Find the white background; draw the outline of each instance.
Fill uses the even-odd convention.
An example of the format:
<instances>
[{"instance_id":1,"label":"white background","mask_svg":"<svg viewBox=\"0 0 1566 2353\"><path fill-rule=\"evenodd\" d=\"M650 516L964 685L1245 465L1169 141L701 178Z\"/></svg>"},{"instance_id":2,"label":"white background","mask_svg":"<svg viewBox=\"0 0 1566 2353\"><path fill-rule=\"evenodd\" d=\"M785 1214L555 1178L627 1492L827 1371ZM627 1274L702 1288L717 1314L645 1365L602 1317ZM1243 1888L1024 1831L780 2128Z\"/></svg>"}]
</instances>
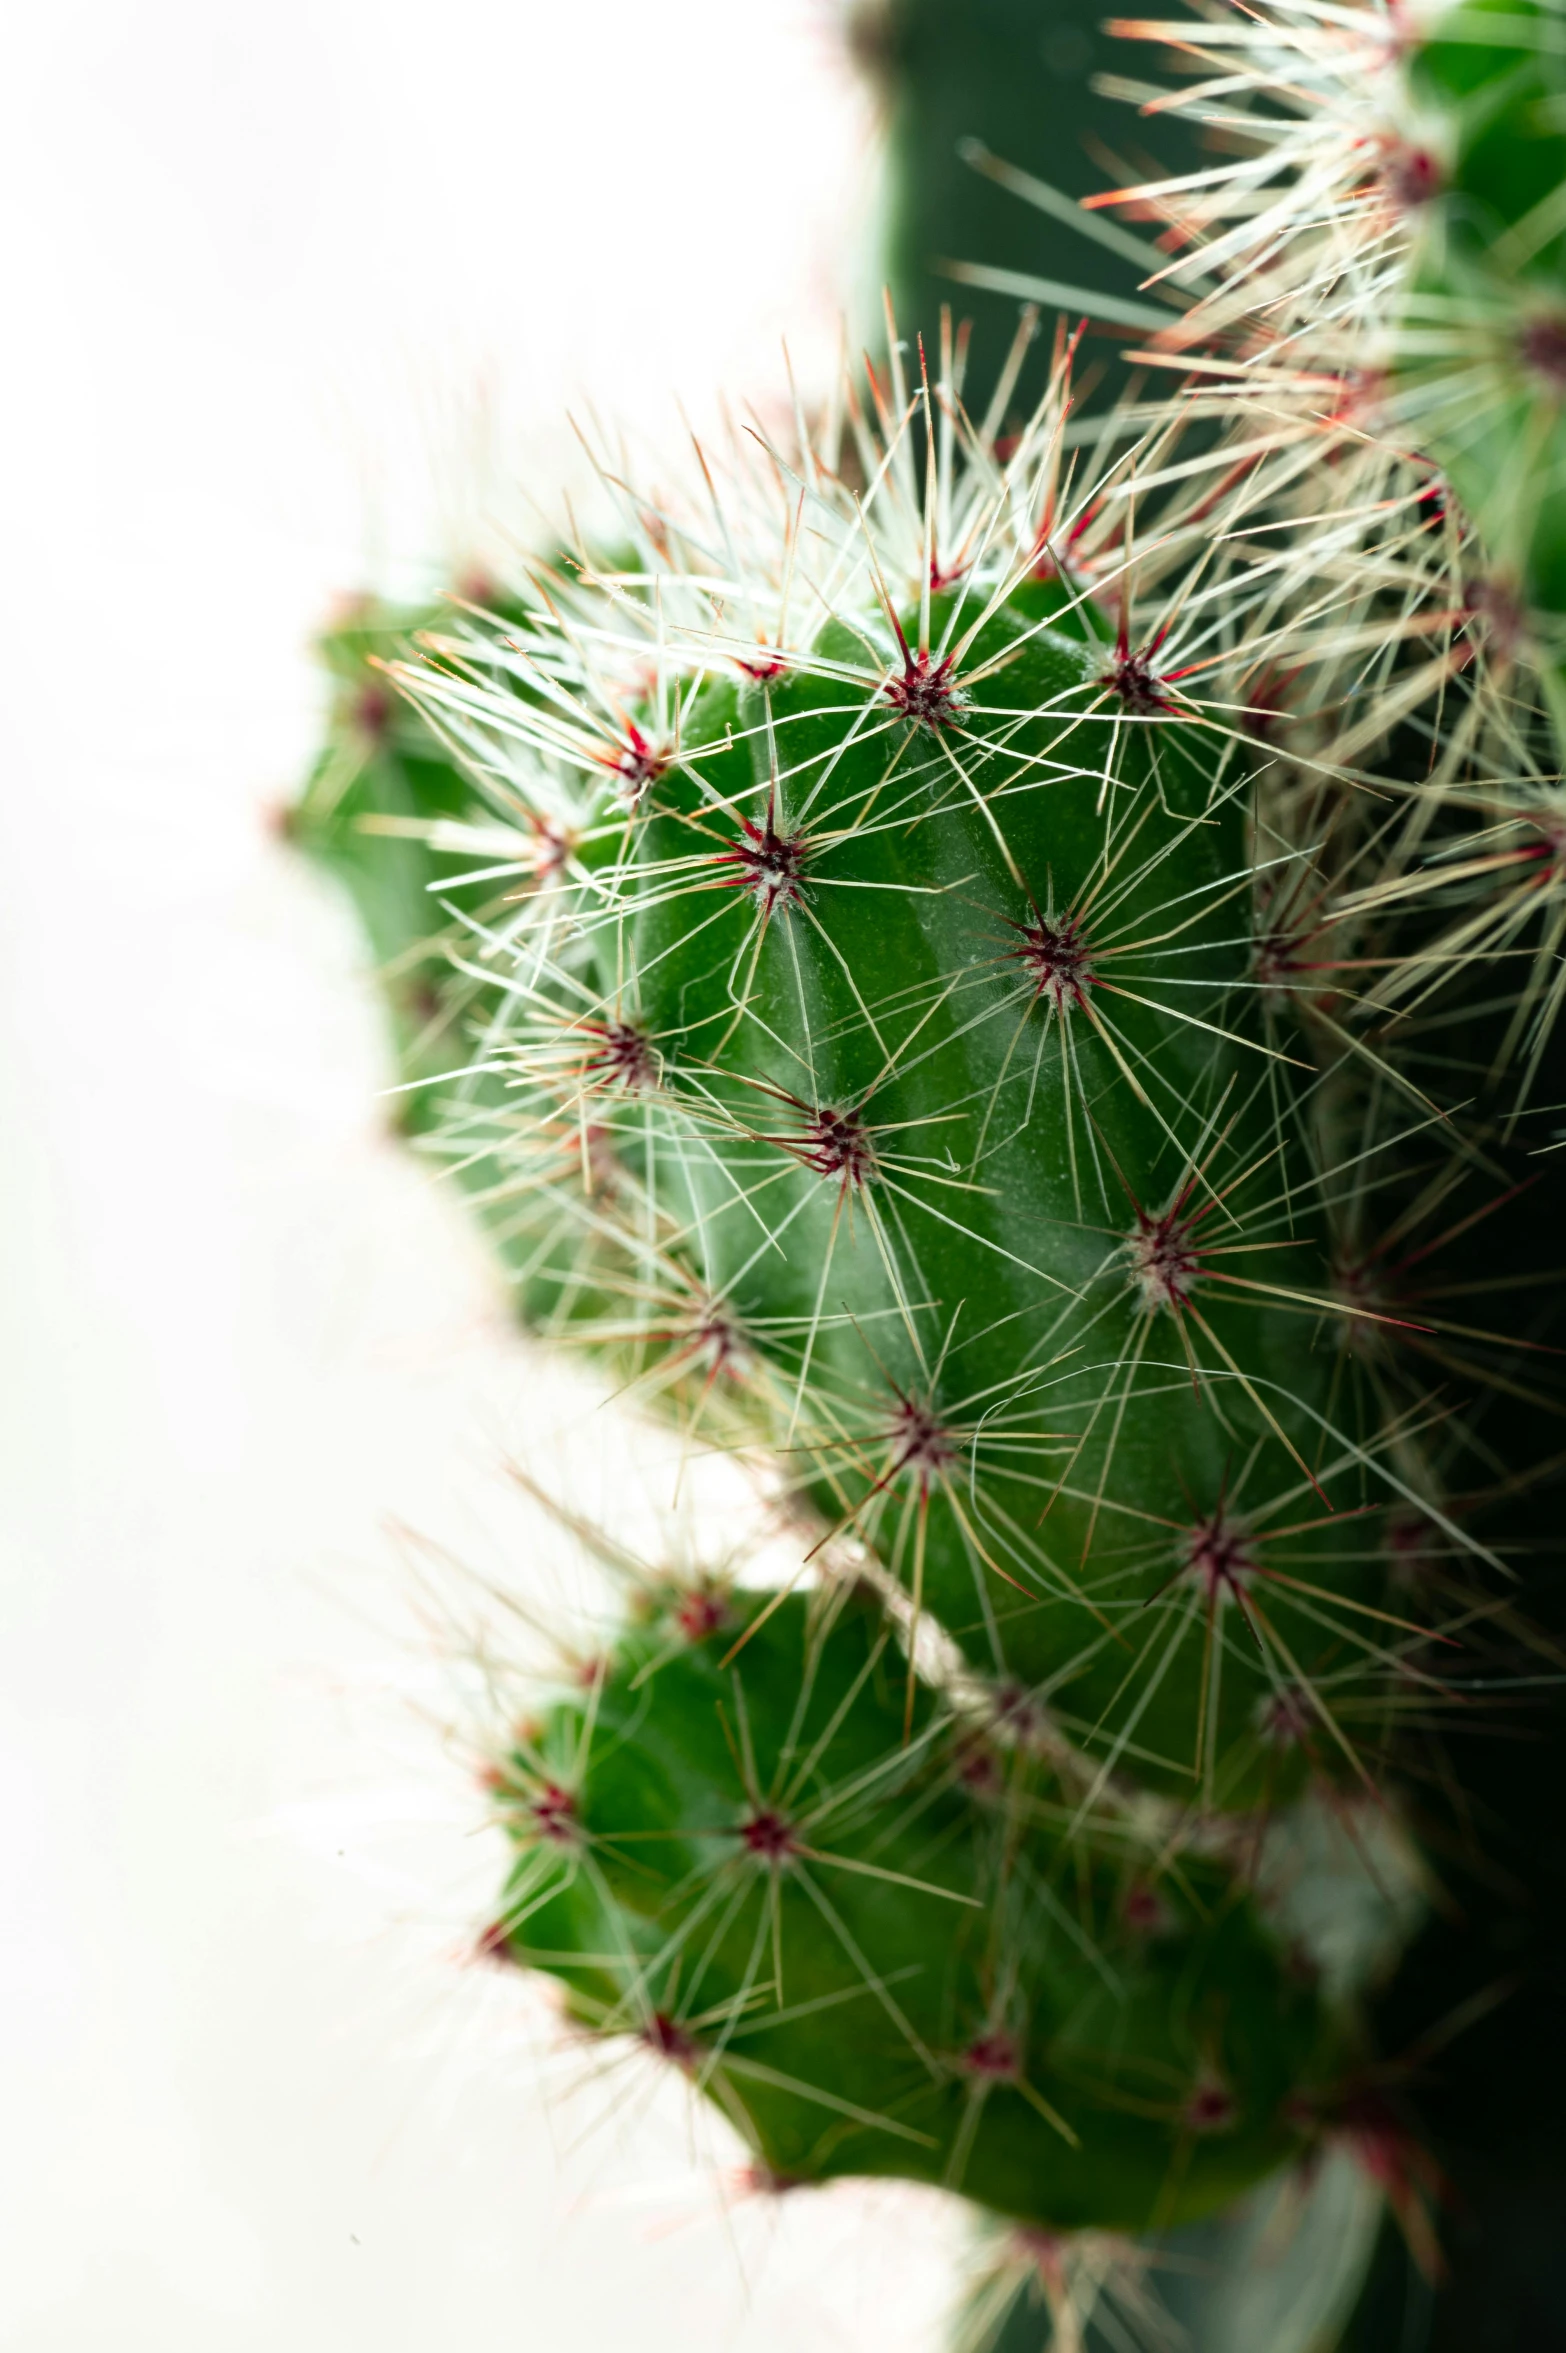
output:
<instances>
[{"instance_id":1,"label":"white background","mask_svg":"<svg viewBox=\"0 0 1566 2353\"><path fill-rule=\"evenodd\" d=\"M633 2129L645 2082L556 2090L580 2071L512 1981L461 1962L494 1871L469 1780L439 1730L447 1700L400 1520L485 1575L540 1594L571 1578L563 1548L504 1491L508 1448L594 1510L609 1492L643 1519L668 1489L667 1455L518 1343L477 1246L385 1134L383 1045L349 917L267 829L308 762L320 713L306 640L332 594L472 549L476 513L553 482L571 447L562 415L583 394L669 438L674 394L710 415L713 389L776 390L780 334L819 378L872 173L867 111L840 64L829 0L279 1L51 0L10 12L0 52L0 317L0 1313L0 2341L9 2353L403 2353L414 2348L918 2348L935 2342L950 2227L942 2202L846 2193L724 2208L670 2097Z\"/></svg>"}]
</instances>

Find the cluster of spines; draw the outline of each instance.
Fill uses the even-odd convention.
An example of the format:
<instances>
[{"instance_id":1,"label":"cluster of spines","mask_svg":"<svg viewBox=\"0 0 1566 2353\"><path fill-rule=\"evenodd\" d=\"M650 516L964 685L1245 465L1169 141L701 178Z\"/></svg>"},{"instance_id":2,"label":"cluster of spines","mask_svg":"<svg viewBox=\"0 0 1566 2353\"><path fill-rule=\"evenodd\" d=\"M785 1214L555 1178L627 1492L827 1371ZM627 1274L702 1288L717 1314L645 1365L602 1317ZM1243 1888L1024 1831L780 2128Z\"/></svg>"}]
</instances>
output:
<instances>
[{"instance_id":1,"label":"cluster of spines","mask_svg":"<svg viewBox=\"0 0 1566 2353\"><path fill-rule=\"evenodd\" d=\"M1477 1077L1507 1123L1537 1093L1561 1003L1561 632L1566 576L1558 561L1563 378L1553 355L1566 341L1559 263L1566 147L1558 91L1566 66L1552 12L1456 4L1415 21L1401 8L1279 4L1185 23L1125 22L1122 33L1182 45L1224 73L1189 94L1128 83L1125 94L1188 114L1239 152L1192 183L1150 184L1103 198L1162 224L1162 253L1149 244L1150 283L1185 291L1181 312L1148 356L1162 366L1197 367L1238 463L1260 435L1294 440L1301 488L1270 527L1301 535L1288 605L1306 612L1335 576L1354 583L1360 610L1328 663L1283 677L1287 740L1334 772L1358 770L1393 807L1359 812L1336 861L1334 896L1347 939L1367 935L1366 1008L1384 1023L1404 1023L1473 974L1502 1010ZM1324 470L1340 484L1326 514L1317 489ZM1388 922L1396 938L1373 969Z\"/></svg>"}]
</instances>

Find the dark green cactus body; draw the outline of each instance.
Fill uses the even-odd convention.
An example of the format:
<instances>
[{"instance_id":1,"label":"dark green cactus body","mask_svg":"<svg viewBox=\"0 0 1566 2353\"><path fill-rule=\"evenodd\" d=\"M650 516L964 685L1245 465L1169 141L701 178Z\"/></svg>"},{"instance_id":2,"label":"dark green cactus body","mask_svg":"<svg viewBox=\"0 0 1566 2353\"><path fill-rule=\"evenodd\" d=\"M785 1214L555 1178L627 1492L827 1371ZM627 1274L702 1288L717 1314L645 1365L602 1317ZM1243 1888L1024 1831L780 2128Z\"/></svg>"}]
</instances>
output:
<instances>
[{"instance_id":1,"label":"dark green cactus body","mask_svg":"<svg viewBox=\"0 0 1566 2353\"><path fill-rule=\"evenodd\" d=\"M491 625L440 616L430 660L399 669L421 717L345 705L365 767L317 779L302 828L348 872L392 977L409 1076L460 1066L414 1112L480 1200L527 1317L772 1466L823 1591L643 1628L515 1741L494 1783L518 1862L490 1947L559 1977L579 2026L638 2040L722 2104L774 2182L889 2172L947 2184L1030 2226L1143 2229L1204 2216L1290 2157L1308 2113L1382 2182L1428 2258L1427 2175L1365 2089L1216 1855L1258 1857L1306 1774L1349 1785L1395 1757L1434 1786L1459 1641L1480 1693L1514 1665L1521 1620L1457 1567L1506 1448L1432 1392L1476 1341L1501 1358L1495 1394L1533 1403L1504 1339L1449 1318L1431 1253L1487 1229L1447 1167L1474 1079L1428 1069L1455 1034L1425 1008L1466 957L1512 958L1533 878L1557 885L1566 826L1527 691L1497 702L1492 675L1559 648L1566 580L1561 63L1547 12L1463 6L1411 60L1435 158L1359 132L1307 228L1302 307L1334 289L1320 374L1307 318L1288 311L1288 199L1272 219L1242 158L1234 207L1257 268L1254 407L1216 369L1188 440L1163 411L1090 439L1058 382L1017 442L962 412L960 353L912 393L896 359L832 422L671 512L624 496L614 564L564 566ZM1445 594L1430 547L1475 544L1429 489L1427 457L1448 473L1494 573ZM1464 1015L1463 1052L1500 1070L1532 1014L1513 997ZM1262 83L1270 139L1320 45L1312 18ZM432 975L430 897L450 894L457 977L417 1004ZM1452 1999L1380 2048L1435 2048L1473 1990L1466 1957ZM1379 14L1357 28L1325 25L1407 95ZM1232 27L1217 26L1215 79L1192 101L1228 125ZM1458 846L1475 797L1474 844L1419 908L1418 861ZM1395 1193L1409 1130L1435 1165L1425 1203ZM1557 1006L1559 933L1543 890L1538 998ZM1367 219L1366 306L1334 274ZM1496 922L1473 930L1472 897L1510 866ZM1268 507L1256 452L1278 428L1280 504ZM1453 626L1423 673L1430 608L1466 604ZM951 119L964 129L1055 176L1004 129ZM1384 393L1414 452L1373 446ZM423 839L366 836L362 818L427 821ZM1401 713L1401 748L1376 778L1363 765ZM1481 1192L1501 1163L1465 1137ZM1403 213L1423 219L1410 285Z\"/></svg>"},{"instance_id":2,"label":"dark green cactus body","mask_svg":"<svg viewBox=\"0 0 1566 2353\"><path fill-rule=\"evenodd\" d=\"M823 1590L644 1628L515 1738L493 1781L517 1863L488 1948L558 1977L578 2027L639 2043L719 2103L775 2183L886 2173L942 2184L1041 2231L1160 2229L1213 2214L1323 2133L1355 2132L1351 2034L1294 1972L1222 1856L1255 1862L1303 1780L1362 1781L1437 1681L1422 1626L1449 1602L1392 1583L1387 1508L1419 1522L1425 1398L1377 1378L1378 1325L1333 1263L1362 1139L1341 1140L1380 1057L1350 1072L1268 926L1295 882L1310 896L1319 835L1285 829L1273 750L1246 731L1278 584L1228 552L1243 534L1177 433L1153 428L1151 523L1127 426L1089 455L1060 377L1015 449L962 410L955 357L933 388L890 369L836 428L735 471L696 516L623 499L616 560L556 567L494 623L447 615L396 674L429 725L320 823L333 851L363 816L428 820L422 840L356 835L345 856L410 853L371 929L383 951L420 934L415 900L448 900L458 1050L435 1063L431 1129L500 1239L525 1315L773 1466Z\"/></svg>"},{"instance_id":3,"label":"dark green cactus body","mask_svg":"<svg viewBox=\"0 0 1566 2353\"><path fill-rule=\"evenodd\" d=\"M628 2035L683 2070L727 2113L776 2183L875 2173L947 2184L1001 2213L1049 2226L1159 2226L1214 2210L1299 2146L1306 2099L1331 2055L1315 1994L1287 1969L1240 1885L1215 1863L1187 1860L1149 1897L1130 1853L1060 1836L1061 1813L1020 1755L976 1746L920 1707L905 1740L903 1667L878 1609L840 1598L834 1623L796 1597L773 1609L752 1595L694 1642L662 1625L618 1643L589 1690L558 1700L498 1773L498 1803L521 1852L490 1947L562 1978L572 2014L595 2033Z\"/></svg>"}]
</instances>

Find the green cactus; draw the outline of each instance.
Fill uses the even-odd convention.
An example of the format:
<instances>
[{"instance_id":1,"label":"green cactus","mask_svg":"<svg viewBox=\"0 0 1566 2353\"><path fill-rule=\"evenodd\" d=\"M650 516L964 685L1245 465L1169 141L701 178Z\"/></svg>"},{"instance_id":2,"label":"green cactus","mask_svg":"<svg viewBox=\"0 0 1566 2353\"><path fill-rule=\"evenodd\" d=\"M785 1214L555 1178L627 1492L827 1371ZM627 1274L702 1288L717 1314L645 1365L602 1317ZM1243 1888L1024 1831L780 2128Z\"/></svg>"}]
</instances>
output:
<instances>
[{"instance_id":1,"label":"green cactus","mask_svg":"<svg viewBox=\"0 0 1566 2353\"><path fill-rule=\"evenodd\" d=\"M401 716L364 744L364 629L334 641L364 767L322 764L300 830L348 870L392 979L420 1138L475 1195L532 1327L593 1355L688 1433L748 1454L786 1505L797 1573L770 1596L681 1588L630 1613L585 1679L547 1692L503 1738L489 1782L518 1859L485 1949L560 1978L577 2027L650 2050L719 2103L773 2183L888 2171L961 2189L1012 2232L964 2343L1149 2325L1140 2231L1216 2230L1197 2263L1249 2265L1261 2207L1212 2218L1306 2152L1372 2189L1313 2271L1317 2331L1339 2329L1382 2191L1427 2270L1438 2176L1383 2093L1389 2058L1445 2031L1400 1980L1373 2034L1363 2000L1410 1921L1375 1856L1360 1877L1384 1917L1374 1956L1305 1984L1269 1856L1304 1853L1323 1797L1362 1841L1406 1808L1441 1851L1440 1791L1505 1793L1440 1748L1455 1713L1508 1675L1548 1681L1558 1662L1531 1588L1517 1603L1517 1495L1552 1444L1535 1230L1514 1202L1550 1091L1561 965L1556 553L1562 444L1548 329L1566 214L1549 15L1463 5L1418 46L1387 16L1280 4L1187 29L1226 69L1183 103L1242 154L1152 198L1189 287L1149 357L1191 368L1184 388L1083 423L1063 332L1032 420L1002 438L1000 400L964 405L963 344L888 357L787 446L743 442L685 505L644 500L607 474L600 536L480 600L372 621ZM1477 1947L1444 1927L1413 1968L1481 2004ZM1223 2281L1187 2315L1205 2347L1262 2325Z\"/></svg>"},{"instance_id":2,"label":"green cactus","mask_svg":"<svg viewBox=\"0 0 1566 2353\"><path fill-rule=\"evenodd\" d=\"M1156 341L1171 365L1197 350L1222 381L1208 407L1232 448L1288 431L1302 454L1298 492L1272 528L1299 533L1291 602L1335 604L1343 662L1315 669L1316 758L1354 773L1365 764L1399 804L1399 823L1378 829L1361 873L1337 873L1343 903L1397 915L1373 1006L1395 1022L1444 993L1490 1094L1511 1087L1510 1127L1539 1089L1561 1003L1564 692L1561 686L1563 376L1556 364L1566 162L1559 18L1548 8L1454 4L1417 20L1380 4L1341 13L1286 0L1271 10L1184 28L1184 47L1218 76L1171 102L1239 156L1168 190L1165 283L1198 300ZM1326 468L1344 483L1325 545L1319 486ZM1135 23L1117 29L1162 40L1167 25ZM1453 983L1478 974L1460 1015ZM1127 191L1139 218L1149 199Z\"/></svg>"},{"instance_id":3,"label":"green cactus","mask_svg":"<svg viewBox=\"0 0 1566 2353\"><path fill-rule=\"evenodd\" d=\"M693 1646L658 1627L618 1637L588 1694L551 1701L498 1768L496 1805L523 1852L490 1946L565 1977L581 2025L658 2046L725 2107L772 2178L890 2170L949 2184L1031 2228L1158 2229L1215 2209L1351 2115L1359 2032L1352 1996L1293 1992L1283 1933L1239 1892L1272 1819L1309 1779L1349 1793L1373 1781L1398 1722L1442 1688L1419 1597L1389 1597L1387 1539L1411 1514L1460 1554L1408 1430L1366 1423L1343 1335L1376 1321L1334 1287L1335 1141L1364 1081L1351 1047L1319 1070L1253 893L1267 822L1240 689L1271 640L1180 614L1192 591L1187 492L1152 501L1128 548L1131 465L1063 487L1064 361L1032 433L1004 463L967 435L950 381L889 395L883 439L859 419L856 496L838 447L768 453L724 484L719 564L702 521L622 512L615 568L542 578L503 632L454 616L390 673L468 764L470 809L435 838L473 844L478 874L449 884L460 976L486 999L482 1086L447 1114L446 1149L507 1172L519 1214L555 1227L553 1326L708 1431L778 1463L829 1630L808 1650L805 1601L784 1589ZM809 1853L780 1850L770 1955L746 1820L776 1816L769 1746L850 1691L827 1746L875 1792L840 1855L921 1882L895 1899L817 1888ZM1241 2038L1198 2057L1182 2002L1121 1966L1128 1875L1202 2012ZM975 2101L979 1952L1010 2001L1004 2098ZM1021 1760L1000 1812L952 1777L950 1753L972 1727ZM1081 1907L1073 1960L1015 1893L1071 1881ZM593 1182L539 1158L567 1130L595 1138ZM845 1579L879 1596L880 1617L831 1621ZM1159 2075L1181 2095L1150 2113L1131 2083ZM531 847L546 819L563 849L543 879ZM1195 2139L1187 2110L1206 2065L1216 2085ZM1018 2033L1049 2021L1025 2085ZM838 2009L864 1998L879 2016L853 2033ZM1108 2076L1075 2056L1114 2050Z\"/></svg>"},{"instance_id":4,"label":"green cactus","mask_svg":"<svg viewBox=\"0 0 1566 2353\"><path fill-rule=\"evenodd\" d=\"M842 1593L815 1620L803 1597L735 1596L717 1624L655 1623L621 1637L585 1688L559 1696L494 1770L496 1801L519 1855L488 1949L562 1978L571 2016L593 2033L630 2036L684 2071L729 2116L771 2182L796 2185L846 2174L897 2175L958 2188L992 2211L1052 2227L1165 2225L1218 2208L1305 2143L1312 2094L1329 2082L1334 2054L1316 1993L1285 1962L1231 1871L1188 1856L1145 1913L1145 1862L1126 1839L1064 1838L1056 1795L982 1723L958 1730L921 1698L908 1726L902 1665L877 1599Z\"/></svg>"},{"instance_id":5,"label":"green cactus","mask_svg":"<svg viewBox=\"0 0 1566 2353\"><path fill-rule=\"evenodd\" d=\"M1566 49L1558 10L1529 4L1514 11L1468 0L1438 15L1406 64L1406 156L1426 170L1413 192L1410 282L1392 351L1395 426L1429 452L1473 526L1474 554L1460 591L1486 637L1514 708L1510 756L1500 748L1480 791L1467 794L1465 850L1506 857L1506 887L1465 917L1466 939L1484 949L1491 988L1525 944L1531 949L1525 984L1514 989L1490 1045L1491 1075L1517 1065L1514 1121L1530 1100L1560 1101L1562 1071L1549 1058L1566 987L1562 958L1563 755L1566 751L1566 131ZM1537 699L1548 724L1527 714Z\"/></svg>"},{"instance_id":6,"label":"green cactus","mask_svg":"<svg viewBox=\"0 0 1566 2353\"><path fill-rule=\"evenodd\" d=\"M1395 2267L1379 2266L1351 2341L1461 2343L1550 2330L1559 2300L1550 2216L1558 2206L1559 2072L1543 2058L1560 1995L1561 1854L1538 1824L1539 1792L1560 1773L1559 1600L1558 1388L1539 1346L1559 1333L1557 1144L1563 1092L1559 589L1554 574L1561 449L1549 325L1558 313L1566 147L1560 119L1561 29L1550 9L1336 12L1300 6L1215 24L1211 62L1224 88L1196 99L1243 161L1170 201L1205 270L1222 241L1219 299L1194 319L1238 365L1239 437L1298 400L1321 472L1358 470L1372 486L1337 557L1380 588L1337 683L1348 759L1373 755L1395 814L1337 901L1358 922L1371 907L1381 971L1362 1007L1404 1026L1397 1061L1456 1106L1482 1149L1463 1174L1449 1152L1426 1153L1447 1242L1434 1317L1461 1303L1489 1327L1488 1358L1441 1450L1446 1488L1525 1579L1528 1615L1502 1664L1530 1718L1520 1746L1460 1740L1439 1758L1453 1812L1428 1818L1452 1893L1447 1918L1423 1936L1384 2003L1377 2036L1386 2050L1419 2048L1489 1982L1519 1989L1455 2046L1421 2096L1422 2125L1455 2181L1460 2266L1446 2296L1403 2295ZM1382 694L1367 697L1360 665L1380 617ZM1395 1231L1400 1217L1383 1193L1376 1222Z\"/></svg>"},{"instance_id":7,"label":"green cactus","mask_svg":"<svg viewBox=\"0 0 1566 2353\"><path fill-rule=\"evenodd\" d=\"M488 1060L507 1102L486 1130L477 1098L451 1144L513 1166L525 1205L547 1193L528 1136L574 1125L597 1139L602 1179L579 1203L578 1235L623 1267L623 1296L607 1317L577 1293L574 1332L656 1383L719 1388L754 1441L785 1450L822 1527L873 1545L915 1616L932 1614L975 1671L1034 1691L1102 1786L1119 1770L1211 1810L1295 1787L1309 1764L1328 1779L1366 1775L1413 1632L1379 1610L1384 1512L1430 1511L1397 1447L1341 1409L1340 1331L1377 1322L1334 1289L1327 1233L1334 1179L1312 1160L1295 1055L1265 1037L1250 903L1252 758L1227 712L1181 684L1152 619L1111 636L1079 581L1038 578L1037 487L1025 468L977 491L962 528L989 555L899 614L860 587L833 607L813 581L802 625L737 637L704 578L673 564L584 589L568 633L601 648L620 627L626 662L664 632L663 671L651 700L619 718L614 682L588 672L573 707L518 698L493 672L545 675L560 607L500 647L446 637L440 667L398 667L399 681L505 779L474 831L579 793L568 861L535 925L498 960L525 970ZM807 519L833 568L854 562L858 520L823 486ZM752 599L807 587L780 536L776 576L744 584ZM1123 562L1078 540L1078 568Z\"/></svg>"},{"instance_id":8,"label":"green cactus","mask_svg":"<svg viewBox=\"0 0 1566 2353\"><path fill-rule=\"evenodd\" d=\"M1294 1017L1253 927L1257 759L1225 696L1175 651L1184 575L1158 579L1156 549L1182 540L1182 510L1164 501L1140 558L1111 478L1055 509L1064 372L1030 441L1003 466L982 447L960 460L952 390L899 397L888 442L861 445L871 500L844 491L838 453L811 448L739 553L746 485L730 518L730 578L665 514L611 576L546 580L503 631L453 619L389 673L467 762L468 810L441 818L430 842L473 849L478 879L448 881L461 981L489 999L480 1072L439 1130L454 1158L508 1173L489 1210L555 1233L553 1323L698 1418L780 1455L814 1555L868 1547L899 1638L878 1713L861 1691L846 1728L890 1777L917 1764L931 1705L921 1658L932 1621L948 1649L941 1687L1042 1760L1052 1826L1029 1871L1087 1874L1083 1937L1102 1958L1115 1943L1100 1861L1106 1809L1155 1805L1143 1876L1158 1919L1195 1884L1227 1921L1252 1916L1214 1881L1199 1824L1249 1806L1265 1819L1307 1777L1364 1782L1411 1689L1437 1688L1414 1618L1384 1608L1386 1513L1416 1508L1406 1453L1341 1409L1341 1331L1357 1319L1330 1287L1331 1175ZM1042 2226L1147 2227L1211 2209L1297 2147L1278 2120L1333 2114L1320 2051L1353 2043L1351 2019L1276 2045L1262 2126L1215 2094L1196 2163L1170 2113L1097 2169L1013 2087L961 2158L969 2194ZM560 1957L682 1948L687 1880L647 1885L655 1917L638 1941L595 1875L547 1895L537 1880L587 1796L548 1760L586 1719L567 1705L502 1775L501 1816L518 1815L529 1848L504 1926L511 1951L568 1973L578 2011L601 2031L639 2032L623 1982ZM923 2143L834 2129L829 2152L746 2094L746 2130L774 2173L893 2168L949 2180L969 2090L960 2070L932 2085ZM713 1738L715 1685L630 1645L588 1713L605 1726L640 1676L626 1770L652 1755L652 1680L680 1739ZM1280 1951L1256 1925L1190 1961L1215 2016L1288 2010ZM799 1602L780 1596L736 1636L747 1712L786 1717L799 1701ZM874 1949L851 1927L876 1983L931 1969L932 1929L882 1910ZM1148 1995L1129 2044L1088 2005L1090 2033L1178 2074L1179 2013ZM847 2080L826 2011L797 2055L791 2025L763 2064L808 2085ZM714 2002L745 1998L747 2048L770 2012L742 1962L748 1916L709 1963ZM1030 1935L1015 1927L1014 1979L1027 2014L1076 2014ZM567 1133L595 1138L593 1179L540 1160ZM950 1794L952 1847L979 1869L975 1802ZM911 425L928 403L929 482L903 480ZM1108 2129L1033 2084L1087 2149ZM903 2110L874 2073L852 2097L864 2117ZM1007 1892L983 1882L987 1933L1008 1928ZM562 853L541 877L533 845L547 822ZM1260 2064L1223 2050L1212 2062L1224 2081Z\"/></svg>"}]
</instances>

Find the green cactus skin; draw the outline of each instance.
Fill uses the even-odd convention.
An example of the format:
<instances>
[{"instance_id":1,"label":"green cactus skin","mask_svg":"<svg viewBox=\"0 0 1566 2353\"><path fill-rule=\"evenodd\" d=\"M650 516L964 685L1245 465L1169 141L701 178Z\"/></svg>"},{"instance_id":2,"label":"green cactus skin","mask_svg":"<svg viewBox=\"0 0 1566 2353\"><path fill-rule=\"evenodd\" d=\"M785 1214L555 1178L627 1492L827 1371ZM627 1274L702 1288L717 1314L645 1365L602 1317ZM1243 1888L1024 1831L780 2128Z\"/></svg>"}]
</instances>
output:
<instances>
[{"instance_id":1,"label":"green cactus skin","mask_svg":"<svg viewBox=\"0 0 1566 2353\"><path fill-rule=\"evenodd\" d=\"M1216 2210L1302 2145L1300 2120L1333 2055L1316 1994L1286 1967L1239 1882L1218 1864L1184 1856L1153 1893L1127 1849L1060 1835L1061 1808L1028 1775L1026 1758L943 1724L923 1696L906 1733L903 1669L878 1603L840 1595L825 1614L798 1595L766 1613L763 1596L736 1597L722 1624L688 1631L667 1621L621 1637L588 1686L557 1698L495 1772L496 1802L519 1857L489 1948L562 1979L570 2015L593 2034L629 2036L684 2071L730 2118L774 2183L817 2182L846 2174L899 2176L959 2188L994 2212L1052 2227L1159 2227Z\"/></svg>"}]
</instances>

